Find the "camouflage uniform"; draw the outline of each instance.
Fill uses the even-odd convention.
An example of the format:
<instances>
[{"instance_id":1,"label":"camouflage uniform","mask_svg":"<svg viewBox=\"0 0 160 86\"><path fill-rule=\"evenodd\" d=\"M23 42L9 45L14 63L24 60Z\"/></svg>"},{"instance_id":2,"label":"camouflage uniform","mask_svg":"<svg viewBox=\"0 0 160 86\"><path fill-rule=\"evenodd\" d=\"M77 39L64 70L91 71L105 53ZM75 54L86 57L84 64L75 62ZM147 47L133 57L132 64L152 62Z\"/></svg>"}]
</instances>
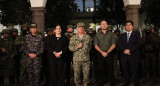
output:
<instances>
[{"instance_id":1,"label":"camouflage uniform","mask_svg":"<svg viewBox=\"0 0 160 86\"><path fill-rule=\"evenodd\" d=\"M27 86L40 86L40 82L39 81L40 77L41 65L40 61L41 57L40 57L43 52L44 47L43 40L43 36L38 34L33 36L34 35L28 34L25 36L25 38L23 46L23 50L26 55L26 69L28 73L29 83L29 85ZM36 58L33 58L33 59L28 56L29 53L33 53L36 54Z\"/></svg>"},{"instance_id":2,"label":"camouflage uniform","mask_svg":"<svg viewBox=\"0 0 160 86\"><path fill-rule=\"evenodd\" d=\"M152 33L151 32L151 28L148 28L145 32L145 36L143 38L143 48L142 52L143 56L144 56L142 60L142 64L143 72L144 76L149 77L147 76L152 76L153 77L154 76L155 78L156 74L157 68L156 70L157 63L156 65L157 59L157 53L156 55L157 48L156 50L157 42L157 37Z\"/></svg>"},{"instance_id":3,"label":"camouflage uniform","mask_svg":"<svg viewBox=\"0 0 160 86\"><path fill-rule=\"evenodd\" d=\"M4 86L3 85L4 81L4 77L5 75L9 77L10 81L9 79L10 85L15 83L11 83L14 81L12 80L13 78L12 76L12 79L10 77L15 74L15 71L13 70L15 66L14 65L14 61L12 57L13 57L13 41L8 38L8 40L4 40L4 38L1 38L0 41L0 85ZM6 29L5 28L2 32L2 34L4 34L8 33L9 35L9 31ZM2 52L2 48L4 48L8 51L5 53Z\"/></svg>"},{"instance_id":4,"label":"camouflage uniform","mask_svg":"<svg viewBox=\"0 0 160 86\"><path fill-rule=\"evenodd\" d=\"M81 72L83 72L83 82L89 83L89 76L90 64L90 60L89 53L91 46L91 39L89 35L85 34L83 36L81 41L80 38L78 34L77 34L73 36L70 41L69 48L70 50L74 52L73 57L73 63L74 77L74 81L76 84L80 84L81 82L81 77L80 79L81 75ZM82 43L83 47L79 49L78 50L77 45L80 43Z\"/></svg>"},{"instance_id":5,"label":"camouflage uniform","mask_svg":"<svg viewBox=\"0 0 160 86\"><path fill-rule=\"evenodd\" d=\"M121 73L120 69L120 65L119 61L120 53L119 47L117 47L113 50L114 56L114 68L115 72L114 70L115 74L115 76L118 80L119 76L120 72ZM120 31L121 30L117 29L113 32L115 33L116 42L116 46L118 46L119 42L119 40ZM119 34L119 35L117 34L118 32Z\"/></svg>"},{"instance_id":6,"label":"camouflage uniform","mask_svg":"<svg viewBox=\"0 0 160 86\"><path fill-rule=\"evenodd\" d=\"M24 40L25 36L22 32L21 35L19 35L16 37L14 45L16 50L16 54L19 58L19 75L18 80L19 78L18 82L21 84L24 84L26 77L26 67L25 62L26 64L25 60L26 62L25 58L26 60L26 56L22 50L22 45L24 42Z\"/></svg>"}]
</instances>

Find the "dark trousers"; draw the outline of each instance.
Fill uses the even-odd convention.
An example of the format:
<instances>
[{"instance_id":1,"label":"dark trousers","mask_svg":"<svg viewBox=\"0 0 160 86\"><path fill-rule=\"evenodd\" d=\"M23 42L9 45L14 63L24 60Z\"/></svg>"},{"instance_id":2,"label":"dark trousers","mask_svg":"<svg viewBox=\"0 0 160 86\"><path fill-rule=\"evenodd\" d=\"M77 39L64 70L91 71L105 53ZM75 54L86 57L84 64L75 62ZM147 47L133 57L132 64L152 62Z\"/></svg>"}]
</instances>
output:
<instances>
[{"instance_id":1,"label":"dark trousers","mask_svg":"<svg viewBox=\"0 0 160 86\"><path fill-rule=\"evenodd\" d=\"M48 86L65 86L65 60L61 57L63 59L56 59L56 57L50 56L49 57L49 73L48 78L49 82L48 80Z\"/></svg>"},{"instance_id":2,"label":"dark trousers","mask_svg":"<svg viewBox=\"0 0 160 86\"><path fill-rule=\"evenodd\" d=\"M103 80L105 75L106 75L106 72L104 72L106 68L107 71L107 74L110 82L110 86L115 86L115 82L114 71L114 65L113 58L110 52L110 55L105 58L101 55L101 53L96 54L98 55L97 58L97 62L98 72L97 83L98 81L98 86L103 86L104 84Z\"/></svg>"},{"instance_id":3,"label":"dark trousers","mask_svg":"<svg viewBox=\"0 0 160 86\"><path fill-rule=\"evenodd\" d=\"M130 74L132 74L133 77L133 80L134 80L134 86L139 86L139 64L140 64L139 62L133 62L133 61L129 61L129 60L128 61L120 62L121 63L122 69L123 70L123 74L124 74L124 86L129 86L129 81L130 81ZM131 72L131 73L130 73Z\"/></svg>"}]
</instances>

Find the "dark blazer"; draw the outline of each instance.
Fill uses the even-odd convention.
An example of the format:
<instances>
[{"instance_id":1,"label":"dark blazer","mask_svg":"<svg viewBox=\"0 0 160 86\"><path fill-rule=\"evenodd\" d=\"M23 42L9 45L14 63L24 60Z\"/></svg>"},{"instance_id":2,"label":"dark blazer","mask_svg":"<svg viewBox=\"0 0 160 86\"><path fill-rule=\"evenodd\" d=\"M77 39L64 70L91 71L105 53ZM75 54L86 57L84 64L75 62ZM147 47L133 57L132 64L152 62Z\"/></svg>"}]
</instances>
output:
<instances>
[{"instance_id":1,"label":"dark blazer","mask_svg":"<svg viewBox=\"0 0 160 86\"><path fill-rule=\"evenodd\" d=\"M120 57L120 61L125 61L129 60L133 62L139 62L140 60L140 50L139 49L141 45L141 40L140 33L139 32L135 32L133 30L130 36L129 42L127 44L127 32L120 35L119 40L119 47L121 52ZM131 54L132 55L127 55L123 53L125 49L129 49Z\"/></svg>"},{"instance_id":2,"label":"dark blazer","mask_svg":"<svg viewBox=\"0 0 160 86\"><path fill-rule=\"evenodd\" d=\"M58 41L55 35L51 35L53 36L48 37L47 42L47 47L49 59L51 57L55 57L56 58L54 54L53 55L54 50L55 52L59 52L62 51L61 59L62 58L67 57L65 56L69 49L68 50L69 42L69 41L67 37L65 36L60 37Z\"/></svg>"}]
</instances>

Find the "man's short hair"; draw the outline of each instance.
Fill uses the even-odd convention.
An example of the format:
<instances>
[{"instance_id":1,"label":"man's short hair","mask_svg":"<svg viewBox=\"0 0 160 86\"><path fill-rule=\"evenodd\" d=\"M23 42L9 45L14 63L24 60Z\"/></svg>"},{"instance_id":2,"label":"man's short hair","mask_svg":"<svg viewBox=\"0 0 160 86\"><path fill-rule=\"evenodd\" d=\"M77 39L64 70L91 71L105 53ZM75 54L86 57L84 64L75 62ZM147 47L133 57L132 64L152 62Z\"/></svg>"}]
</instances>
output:
<instances>
[{"instance_id":1,"label":"man's short hair","mask_svg":"<svg viewBox=\"0 0 160 86\"><path fill-rule=\"evenodd\" d=\"M101 22L105 21L107 24L107 21L105 20L101 20L100 23L101 25Z\"/></svg>"},{"instance_id":2,"label":"man's short hair","mask_svg":"<svg viewBox=\"0 0 160 86\"><path fill-rule=\"evenodd\" d=\"M129 20L128 19L125 23L126 26L127 23L131 23L133 27L134 24L133 21Z\"/></svg>"}]
</instances>

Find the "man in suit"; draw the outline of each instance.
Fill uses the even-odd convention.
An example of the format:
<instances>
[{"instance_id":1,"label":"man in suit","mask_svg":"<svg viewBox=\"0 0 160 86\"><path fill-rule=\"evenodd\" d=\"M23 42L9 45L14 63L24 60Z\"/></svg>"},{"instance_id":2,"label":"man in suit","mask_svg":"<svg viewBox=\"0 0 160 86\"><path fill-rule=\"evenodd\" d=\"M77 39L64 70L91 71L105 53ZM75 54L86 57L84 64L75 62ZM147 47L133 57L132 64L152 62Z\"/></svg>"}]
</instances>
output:
<instances>
[{"instance_id":1,"label":"man in suit","mask_svg":"<svg viewBox=\"0 0 160 86\"><path fill-rule=\"evenodd\" d=\"M140 53L139 49L141 44L141 40L139 32L134 32L133 30L134 26L133 28L133 22L131 21L126 21L125 26L127 32L120 35L119 42L119 47L121 52L120 61L122 68L122 70L124 74L124 86L129 86L129 82L130 74L132 74L134 81L134 86L139 86L139 73L138 75L139 71L140 57Z\"/></svg>"}]
</instances>

